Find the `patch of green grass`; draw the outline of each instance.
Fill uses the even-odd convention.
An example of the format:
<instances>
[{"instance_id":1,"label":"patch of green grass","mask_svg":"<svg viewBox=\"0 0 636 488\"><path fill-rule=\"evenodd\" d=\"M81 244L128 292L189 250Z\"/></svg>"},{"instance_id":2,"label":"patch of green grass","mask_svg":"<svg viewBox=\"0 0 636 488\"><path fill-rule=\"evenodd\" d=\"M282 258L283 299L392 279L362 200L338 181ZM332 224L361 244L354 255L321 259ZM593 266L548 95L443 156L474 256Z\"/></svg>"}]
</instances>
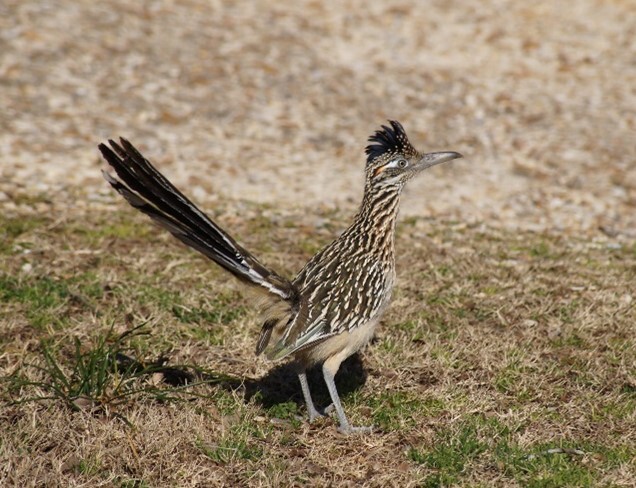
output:
<instances>
[{"instance_id":1,"label":"patch of green grass","mask_svg":"<svg viewBox=\"0 0 636 488\"><path fill-rule=\"evenodd\" d=\"M570 347L578 349L586 349L589 347L585 339L578 332L574 331L570 331L569 333L558 336L552 341L552 345L556 347Z\"/></svg>"},{"instance_id":2,"label":"patch of green grass","mask_svg":"<svg viewBox=\"0 0 636 488\"><path fill-rule=\"evenodd\" d=\"M245 308L230 304L229 305L222 302L208 302L205 305L196 307L187 307L183 305L174 305L170 308L173 314L181 323L202 325L209 324L221 324L226 325L237 319L245 314Z\"/></svg>"},{"instance_id":3,"label":"patch of green grass","mask_svg":"<svg viewBox=\"0 0 636 488\"><path fill-rule=\"evenodd\" d=\"M299 415L298 408L298 403L290 401L288 402L279 403L274 405L268 409L268 414L273 418L293 420Z\"/></svg>"},{"instance_id":4,"label":"patch of green grass","mask_svg":"<svg viewBox=\"0 0 636 488\"><path fill-rule=\"evenodd\" d=\"M532 386L527 380L532 372L524 362L524 354L518 350L513 350L510 353L507 363L497 374L494 381L494 384L498 391L506 394L515 396L516 400L523 403L532 397Z\"/></svg>"},{"instance_id":5,"label":"patch of green grass","mask_svg":"<svg viewBox=\"0 0 636 488\"><path fill-rule=\"evenodd\" d=\"M15 277L0 273L0 301L7 303L14 303L22 305L26 316L32 326L38 329L43 329L49 326L56 327L62 326L66 323L69 313L68 306L71 302L85 306L90 305L91 300L100 299L103 295L103 288L97 277L92 273L80 273L68 279L49 276L33 276Z\"/></svg>"},{"instance_id":6,"label":"patch of green grass","mask_svg":"<svg viewBox=\"0 0 636 488\"><path fill-rule=\"evenodd\" d=\"M625 466L629 465L636 466L636 445L632 444L628 444L629 439L623 439L621 444L613 447L609 447L597 444L598 443L585 443L581 446L585 451L593 453L600 457L605 465L613 468L617 468L624 465Z\"/></svg>"},{"instance_id":7,"label":"patch of green grass","mask_svg":"<svg viewBox=\"0 0 636 488\"><path fill-rule=\"evenodd\" d=\"M381 428L386 431L393 431L413 427L421 417L428 417L436 415L443 410L444 402L436 398L431 396L423 398L404 392L384 392L377 396L365 400L364 402L373 409L373 424Z\"/></svg>"},{"instance_id":8,"label":"patch of green grass","mask_svg":"<svg viewBox=\"0 0 636 488\"><path fill-rule=\"evenodd\" d=\"M495 285L486 285L481 288L481 291L485 294L489 296L494 296L500 293L501 291L500 287L499 287Z\"/></svg>"},{"instance_id":9,"label":"patch of green grass","mask_svg":"<svg viewBox=\"0 0 636 488\"><path fill-rule=\"evenodd\" d=\"M436 266L435 269L436 273L443 277L448 278L453 278L455 275L457 270L452 266L448 264L443 264L440 266Z\"/></svg>"},{"instance_id":10,"label":"patch of green grass","mask_svg":"<svg viewBox=\"0 0 636 488\"><path fill-rule=\"evenodd\" d=\"M167 288L169 287L158 286L141 282L142 277L136 276L134 279L138 282L132 281L134 288L126 292L134 294L135 302L155 305L162 310L170 310L175 306L182 303L181 295L178 291Z\"/></svg>"},{"instance_id":11,"label":"patch of green grass","mask_svg":"<svg viewBox=\"0 0 636 488\"><path fill-rule=\"evenodd\" d=\"M26 317L34 328L42 329L48 325L59 325L63 323L65 318L60 312L64 307L71 293L67 281L57 280L47 276L39 277L19 278L6 275L0 275L0 300L4 303L14 302L24 305Z\"/></svg>"},{"instance_id":12,"label":"patch of green grass","mask_svg":"<svg viewBox=\"0 0 636 488\"><path fill-rule=\"evenodd\" d=\"M0 242L6 242L11 241L23 234L31 231L41 226L48 221L46 218L38 216L23 216L21 217L0 218ZM1 249L4 251L9 250L9 247L6 247Z\"/></svg>"},{"instance_id":13,"label":"patch of green grass","mask_svg":"<svg viewBox=\"0 0 636 488\"><path fill-rule=\"evenodd\" d=\"M468 294L464 291L457 291L451 288L442 288L427 296L427 308L420 313L429 323L442 325L442 327L447 328L452 324L456 325L461 322L474 323L482 323L493 318L493 311L488 307L476 301L472 295Z\"/></svg>"},{"instance_id":14,"label":"patch of green grass","mask_svg":"<svg viewBox=\"0 0 636 488\"><path fill-rule=\"evenodd\" d=\"M379 348L384 352L390 353L394 353L396 351L400 349L400 343L394 337L386 336L381 341L379 344Z\"/></svg>"},{"instance_id":15,"label":"patch of green grass","mask_svg":"<svg viewBox=\"0 0 636 488\"><path fill-rule=\"evenodd\" d=\"M555 314L559 319L565 323L574 323L576 320L576 314L581 304L576 300L572 300L564 304L556 309Z\"/></svg>"},{"instance_id":16,"label":"patch of green grass","mask_svg":"<svg viewBox=\"0 0 636 488\"><path fill-rule=\"evenodd\" d=\"M461 423L458 427L442 429L437 434L431 450L423 450L415 448L411 448L408 453L409 458L416 463L423 465L436 471L424 479L424 487L437 487L448 486L456 483L465 472L466 466L485 452L488 446L479 436L475 423L470 421Z\"/></svg>"},{"instance_id":17,"label":"patch of green grass","mask_svg":"<svg viewBox=\"0 0 636 488\"><path fill-rule=\"evenodd\" d=\"M46 392L48 395L35 394L26 400L40 400L59 399L74 409L78 408L76 401L81 397L89 403L109 403L125 395L130 387L130 379L136 377L135 371L129 370L119 371L117 360L125 334L112 340L110 333L96 338L95 342L90 348L83 345L78 338L74 338L74 347L69 363L65 364L52 342L43 340L40 346L42 361L26 365L9 378L10 389L21 394L22 390L35 387ZM25 370L34 369L43 376L43 380L29 380Z\"/></svg>"},{"instance_id":18,"label":"patch of green grass","mask_svg":"<svg viewBox=\"0 0 636 488\"><path fill-rule=\"evenodd\" d=\"M635 447L626 443L612 448L582 441L561 440L550 443L539 443L524 449L519 446L516 433L524 428L522 425L510 426L494 418L475 416L466 418L456 424L439 430L428 449L412 447L408 452L409 459L434 471L423 479L423 486L432 487L449 486L458 483L470 472L470 464L488 465L502 477L523 486L540 487L586 487L597 486L600 467L605 471L635 462Z\"/></svg>"},{"instance_id":19,"label":"patch of green grass","mask_svg":"<svg viewBox=\"0 0 636 488\"><path fill-rule=\"evenodd\" d=\"M548 258L551 254L551 248L547 242L543 241L538 243L531 247L530 246L529 252L531 256L536 257Z\"/></svg>"},{"instance_id":20,"label":"patch of green grass","mask_svg":"<svg viewBox=\"0 0 636 488\"><path fill-rule=\"evenodd\" d=\"M578 452L580 446L567 447L570 443L539 444L528 451L523 451L515 446L510 446L500 442L495 451L496 456L506 475L524 486L533 487L552 487L556 488L565 487L579 488L596 486L594 468L581 462L581 456L567 453L571 451L559 451L563 449Z\"/></svg>"},{"instance_id":21,"label":"patch of green grass","mask_svg":"<svg viewBox=\"0 0 636 488\"><path fill-rule=\"evenodd\" d=\"M214 326L208 323L209 324L193 324L184 331L183 337L192 338L209 346L225 346L227 339L227 332L218 326Z\"/></svg>"},{"instance_id":22,"label":"patch of green grass","mask_svg":"<svg viewBox=\"0 0 636 488\"><path fill-rule=\"evenodd\" d=\"M114 482L118 484L120 488L150 488L150 485L141 479L135 478L125 479L123 480L119 479L115 479Z\"/></svg>"},{"instance_id":23,"label":"patch of green grass","mask_svg":"<svg viewBox=\"0 0 636 488\"><path fill-rule=\"evenodd\" d=\"M230 416L239 413L243 413L245 406L244 402L237 397L236 395L229 391L221 390L217 390L210 396L214 401L215 406L222 415Z\"/></svg>"},{"instance_id":24,"label":"patch of green grass","mask_svg":"<svg viewBox=\"0 0 636 488\"><path fill-rule=\"evenodd\" d=\"M94 457L81 459L76 468L78 472L83 475L88 477L93 476L97 474L101 471L102 466L98 459Z\"/></svg>"},{"instance_id":25,"label":"patch of green grass","mask_svg":"<svg viewBox=\"0 0 636 488\"><path fill-rule=\"evenodd\" d=\"M198 305L185 304L183 294L178 291L172 290L162 286L148 285L141 285L135 293L141 303L156 305L159 309L169 311L180 323L202 325L219 324L226 325L246 314L245 307L236 304L237 296L218 295L210 299L202 298L198 300Z\"/></svg>"},{"instance_id":26,"label":"patch of green grass","mask_svg":"<svg viewBox=\"0 0 636 488\"><path fill-rule=\"evenodd\" d=\"M138 240L147 239L153 229L147 222L139 218L135 215L131 216L122 212L116 214L107 220L103 220L96 225L89 226L83 225L74 225L70 227L69 231L90 247L104 247L104 241L121 240Z\"/></svg>"},{"instance_id":27,"label":"patch of green grass","mask_svg":"<svg viewBox=\"0 0 636 488\"><path fill-rule=\"evenodd\" d=\"M94 272L86 272L78 275L71 280L75 283L81 296L97 300L102 299L104 295L104 287L99 278Z\"/></svg>"},{"instance_id":28,"label":"patch of green grass","mask_svg":"<svg viewBox=\"0 0 636 488\"><path fill-rule=\"evenodd\" d=\"M69 290L66 282L53 279L47 276L37 277L30 279L21 279L4 274L0 276L0 298L4 301L15 301L27 304L32 309L38 310L46 308L52 308L60 304L63 300L69 296Z\"/></svg>"},{"instance_id":29,"label":"patch of green grass","mask_svg":"<svg viewBox=\"0 0 636 488\"><path fill-rule=\"evenodd\" d=\"M292 427L296 429L301 426L303 416L300 414L297 402L289 401L272 405L267 411L269 416L274 419L289 421Z\"/></svg>"},{"instance_id":30,"label":"patch of green grass","mask_svg":"<svg viewBox=\"0 0 636 488\"><path fill-rule=\"evenodd\" d=\"M412 333L418 329L419 325L416 320L407 320L402 322L394 324L391 326L396 330L403 331L408 333Z\"/></svg>"},{"instance_id":31,"label":"patch of green grass","mask_svg":"<svg viewBox=\"0 0 636 488\"><path fill-rule=\"evenodd\" d=\"M450 319L443 306L426 307L418 313L422 326L414 333L413 340L423 339L430 334L435 335L446 341L452 341L457 335L457 322Z\"/></svg>"},{"instance_id":32,"label":"patch of green grass","mask_svg":"<svg viewBox=\"0 0 636 488\"><path fill-rule=\"evenodd\" d=\"M250 461L258 461L264 455L263 441L265 434L260 427L247 419L243 418L233 425L214 443L210 443L200 439L195 440L195 445L202 453L213 461L219 464L227 464L232 462L241 460Z\"/></svg>"},{"instance_id":33,"label":"patch of green grass","mask_svg":"<svg viewBox=\"0 0 636 488\"><path fill-rule=\"evenodd\" d=\"M633 417L636 413L636 394L628 392L629 385L622 386L623 394L611 400L606 400L598 404L596 409L592 413L593 416L599 420L610 421L614 418L626 418Z\"/></svg>"}]
</instances>

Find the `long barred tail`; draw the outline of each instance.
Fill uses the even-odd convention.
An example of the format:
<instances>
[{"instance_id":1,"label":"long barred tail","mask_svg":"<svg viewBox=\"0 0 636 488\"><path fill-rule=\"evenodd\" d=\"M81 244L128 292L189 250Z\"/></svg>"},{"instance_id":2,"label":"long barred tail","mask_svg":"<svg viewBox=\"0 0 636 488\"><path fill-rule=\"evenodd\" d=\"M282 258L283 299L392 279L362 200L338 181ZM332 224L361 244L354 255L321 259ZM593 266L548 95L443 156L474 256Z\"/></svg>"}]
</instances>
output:
<instances>
[{"instance_id":1,"label":"long barred tail","mask_svg":"<svg viewBox=\"0 0 636 488\"><path fill-rule=\"evenodd\" d=\"M104 158L115 171L120 181L104 170L104 177L112 187L124 197L130 205L144 213L184 243L202 253L245 283L257 286L285 300L294 300L295 291L291 282L263 265L198 208L144 158L138 150L126 139L121 138L119 144L109 139L110 147L100 143L99 148Z\"/></svg>"}]
</instances>

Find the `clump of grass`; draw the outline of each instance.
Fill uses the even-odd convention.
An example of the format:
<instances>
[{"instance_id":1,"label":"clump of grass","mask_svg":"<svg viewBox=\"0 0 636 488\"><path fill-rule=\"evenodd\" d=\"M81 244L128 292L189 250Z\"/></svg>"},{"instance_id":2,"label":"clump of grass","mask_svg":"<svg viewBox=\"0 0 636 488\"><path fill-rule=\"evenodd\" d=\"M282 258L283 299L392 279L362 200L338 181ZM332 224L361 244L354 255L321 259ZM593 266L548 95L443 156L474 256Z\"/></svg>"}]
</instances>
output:
<instances>
[{"instance_id":1,"label":"clump of grass","mask_svg":"<svg viewBox=\"0 0 636 488\"><path fill-rule=\"evenodd\" d=\"M298 422L298 418L300 414L297 403L292 401L275 404L267 410L269 414L273 418L289 420L293 423Z\"/></svg>"},{"instance_id":2,"label":"clump of grass","mask_svg":"<svg viewBox=\"0 0 636 488\"><path fill-rule=\"evenodd\" d=\"M113 335L112 327L106 334L98 335L90 345L83 344L77 336L73 340L73 350L66 362L51 341L42 340L40 344L40 361L25 364L11 375L3 379L9 386L9 395L16 399L13 403L23 403L36 401L59 400L74 410L83 409L100 409L117 406L132 401L135 397L147 396L156 400L167 401L183 399L179 393L198 384L220 381L217 375L208 375L205 379L194 382L195 373L201 373L200 369L193 366L165 367L163 358L146 364L133 359L127 355L125 341L143 334L143 324L118 335ZM163 388L157 384L162 381L178 384L172 388ZM33 370L38 373L39 379L30 379L30 374ZM29 394L24 390L30 390L34 393ZM142 381L149 378L156 381Z\"/></svg>"}]
</instances>

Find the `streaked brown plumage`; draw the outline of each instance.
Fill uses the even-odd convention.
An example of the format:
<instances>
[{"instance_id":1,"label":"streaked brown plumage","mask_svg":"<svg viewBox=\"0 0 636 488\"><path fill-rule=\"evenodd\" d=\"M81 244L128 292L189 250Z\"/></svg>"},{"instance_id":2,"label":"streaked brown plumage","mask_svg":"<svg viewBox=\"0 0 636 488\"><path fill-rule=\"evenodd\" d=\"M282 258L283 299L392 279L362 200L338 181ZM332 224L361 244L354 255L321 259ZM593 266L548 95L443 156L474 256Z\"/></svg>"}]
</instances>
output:
<instances>
[{"instance_id":1,"label":"streaked brown plumage","mask_svg":"<svg viewBox=\"0 0 636 488\"><path fill-rule=\"evenodd\" d=\"M410 143L402 126L396 121L390 121L390 127L385 126L370 137L366 150L367 156L365 189L362 204L352 224L335 240L312 258L291 282L262 264L192 203L162 175L126 139L121 139L121 145L109 140L110 147L100 143L99 148L120 179L104 173L105 178L131 205L146 214L186 244L196 249L244 282L261 290L270 298L264 309L265 319L255 353L265 352L269 359L280 359L293 354L299 367L299 378L311 422L320 415L311 398L305 372L310 367L321 364L324 377L340 422L339 430L346 433L370 429L350 426L341 404L333 379L341 363L369 341L382 314L389 302L395 277L394 254L394 233L401 192L406 182L425 168L461 157L460 153L450 152L420 154Z\"/></svg>"}]
</instances>

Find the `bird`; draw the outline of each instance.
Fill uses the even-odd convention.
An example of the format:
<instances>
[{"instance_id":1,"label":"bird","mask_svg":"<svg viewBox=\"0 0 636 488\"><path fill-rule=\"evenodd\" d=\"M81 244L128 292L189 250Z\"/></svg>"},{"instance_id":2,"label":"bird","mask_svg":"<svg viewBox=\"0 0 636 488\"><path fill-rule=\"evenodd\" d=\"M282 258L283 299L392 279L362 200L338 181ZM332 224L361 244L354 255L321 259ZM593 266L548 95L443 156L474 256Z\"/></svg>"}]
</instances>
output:
<instances>
[{"instance_id":1,"label":"bird","mask_svg":"<svg viewBox=\"0 0 636 488\"><path fill-rule=\"evenodd\" d=\"M382 314L388 307L395 281L395 229L402 192L407 182L427 168L463 157L460 153L452 151L421 153L412 146L401 122L390 120L370 136L366 148L365 180L362 202L350 225L334 240L311 258L293 279L287 278L264 264L201 210L166 178L126 139L99 144L99 150L116 175L102 169L104 178L130 205L145 214L185 244L198 251L246 284L262 292L261 308L263 321L256 347L256 356L264 353L270 361L293 357L310 424L335 410L339 422L338 431L344 434L372 432L373 426L352 426L345 413L334 380L342 362L366 345L372 338ZM326 408L318 410L313 402L307 378L307 370L320 366L332 403Z\"/></svg>"}]
</instances>

